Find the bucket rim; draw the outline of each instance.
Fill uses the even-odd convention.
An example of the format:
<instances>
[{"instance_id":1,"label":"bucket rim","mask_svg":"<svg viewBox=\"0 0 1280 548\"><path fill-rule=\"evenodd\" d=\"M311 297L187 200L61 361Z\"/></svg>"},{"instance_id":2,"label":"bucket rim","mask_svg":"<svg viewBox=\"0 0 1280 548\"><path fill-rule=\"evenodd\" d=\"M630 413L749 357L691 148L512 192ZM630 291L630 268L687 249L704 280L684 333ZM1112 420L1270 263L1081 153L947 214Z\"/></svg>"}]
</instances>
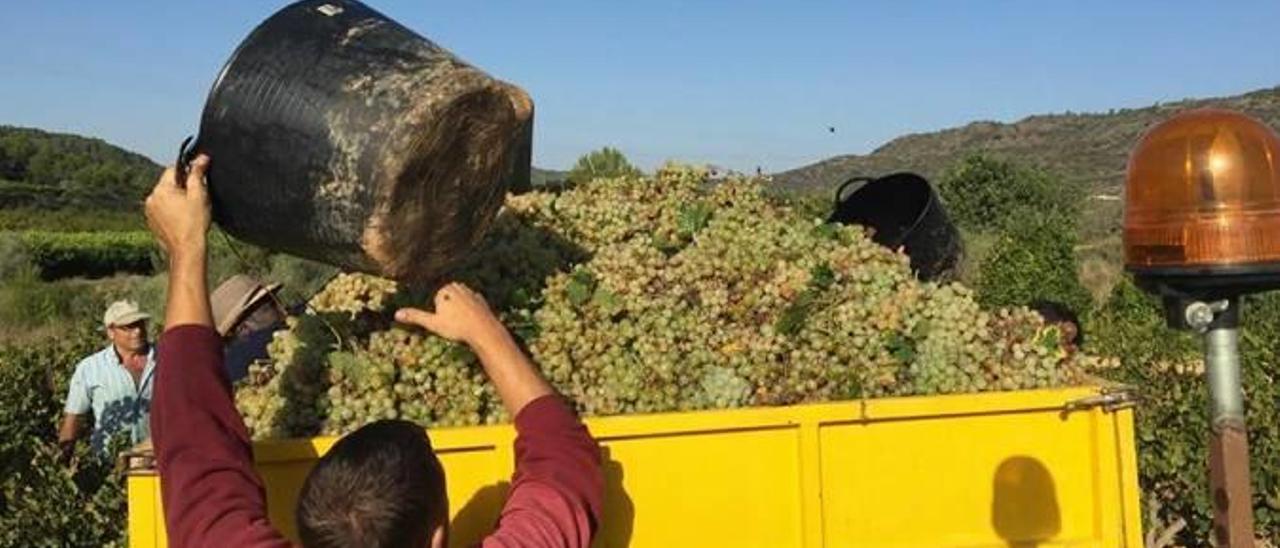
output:
<instances>
[{"instance_id":1,"label":"bucket rim","mask_svg":"<svg viewBox=\"0 0 1280 548\"><path fill-rule=\"evenodd\" d=\"M939 200L937 193L928 179L916 173L908 171L899 171L876 177L857 175L847 178L838 188L837 195L847 184L858 181L865 181L865 184L837 201L837 207L844 202L851 199L868 186L880 182L891 184L888 180L898 178L915 181L923 184L927 191L927 200L916 216L911 221L895 245L903 245L922 223L931 209Z\"/></svg>"},{"instance_id":2,"label":"bucket rim","mask_svg":"<svg viewBox=\"0 0 1280 548\"><path fill-rule=\"evenodd\" d=\"M343 4L354 4L380 15L381 14L358 0L298 0L280 8L254 26L237 45L222 66L208 90L202 110L194 144L192 146L193 150L199 147L199 137L205 126L206 117L210 115L209 110L222 90L223 83L233 66L235 66L250 43L263 32L267 26L287 12L300 8L304 5L332 1Z\"/></svg>"},{"instance_id":3,"label":"bucket rim","mask_svg":"<svg viewBox=\"0 0 1280 548\"><path fill-rule=\"evenodd\" d=\"M260 22L240 41L222 66L208 90L202 110L195 144L191 147L195 150L199 145L199 137L205 126L205 119L209 114L209 110L220 90L225 79L231 68L235 64L254 37L260 33L265 25L284 11L307 0L301 0L282 8Z\"/></svg>"}]
</instances>

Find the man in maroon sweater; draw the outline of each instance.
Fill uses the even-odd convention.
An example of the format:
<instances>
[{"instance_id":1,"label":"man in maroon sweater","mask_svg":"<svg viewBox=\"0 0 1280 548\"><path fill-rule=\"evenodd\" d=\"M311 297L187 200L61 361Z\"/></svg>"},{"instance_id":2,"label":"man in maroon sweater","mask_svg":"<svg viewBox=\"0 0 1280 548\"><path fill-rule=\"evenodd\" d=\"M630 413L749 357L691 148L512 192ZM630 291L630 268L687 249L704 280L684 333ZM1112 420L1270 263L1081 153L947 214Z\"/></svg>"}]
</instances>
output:
<instances>
[{"instance_id":1,"label":"man in maroon sweater","mask_svg":"<svg viewBox=\"0 0 1280 548\"><path fill-rule=\"evenodd\" d=\"M268 523L263 484L254 469L250 440L238 414L223 363L221 340L212 324L206 278L210 206L204 176L210 158L197 157L183 186L178 183L174 168L166 171L145 203L148 225L169 257L169 290L164 333L159 340L151 423L170 545L176 546L287 546L289 542ZM422 327L448 339L464 342L474 350L516 424L516 471L496 531L482 542L485 547L586 547L601 521L603 482L598 448L586 429L530 362L478 294L459 284L450 284L434 295L435 312L412 309L398 310L396 320ZM317 463L303 487L297 510L298 529L304 546L447 546L449 512L442 469L422 429L404 421L378 421L344 437Z\"/></svg>"}]
</instances>

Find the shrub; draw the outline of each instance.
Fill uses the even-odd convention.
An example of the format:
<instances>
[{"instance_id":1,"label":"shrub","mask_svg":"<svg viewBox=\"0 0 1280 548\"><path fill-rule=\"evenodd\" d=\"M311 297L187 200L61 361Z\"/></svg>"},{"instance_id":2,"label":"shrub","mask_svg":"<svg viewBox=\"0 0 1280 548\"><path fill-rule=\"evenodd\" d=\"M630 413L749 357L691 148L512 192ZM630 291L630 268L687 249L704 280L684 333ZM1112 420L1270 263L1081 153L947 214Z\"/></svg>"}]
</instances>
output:
<instances>
[{"instance_id":1,"label":"shrub","mask_svg":"<svg viewBox=\"0 0 1280 548\"><path fill-rule=\"evenodd\" d=\"M93 311L95 300L89 288L57 283L47 283L29 275L22 275L6 281L0 285L0 324L7 328L29 328L59 323L67 319L81 316L94 317L101 314L101 309Z\"/></svg>"},{"instance_id":2,"label":"shrub","mask_svg":"<svg viewBox=\"0 0 1280 548\"><path fill-rule=\"evenodd\" d=\"M127 231L136 231L147 230L143 213L130 211L92 210L45 210L30 208L0 209L0 231L18 231L35 230L56 232ZM5 203L1 198L0 203Z\"/></svg>"},{"instance_id":3,"label":"shrub","mask_svg":"<svg viewBox=\"0 0 1280 548\"><path fill-rule=\"evenodd\" d=\"M1092 298L1079 282L1077 275L1078 270L1074 250L1076 239L1071 221L1058 214L1039 215L1027 211L1016 214L981 263L977 287L980 302L988 306L1020 306L1039 300L1048 300L1063 303L1080 314L1091 309Z\"/></svg>"},{"instance_id":4,"label":"shrub","mask_svg":"<svg viewBox=\"0 0 1280 548\"><path fill-rule=\"evenodd\" d=\"M1117 285L1108 302L1087 321L1091 351L1121 357L1121 366L1112 377L1135 388L1141 400L1136 413L1140 483L1147 506L1155 509L1154 520L1145 524L1149 530L1182 518L1189 524L1178 539L1182 545L1201 545L1210 535L1212 511L1207 478L1208 396L1199 341L1193 334L1167 328L1159 301L1138 289L1127 279ZM1280 294L1272 293L1247 298L1243 306L1241 350L1253 479L1255 522L1261 536L1280 543L1280 427L1275 418L1280 415L1280 387L1275 378L1275 341L1280 340Z\"/></svg>"},{"instance_id":5,"label":"shrub","mask_svg":"<svg viewBox=\"0 0 1280 548\"><path fill-rule=\"evenodd\" d=\"M50 209L61 207L65 204L63 189L51 186L11 181L0 179L0 203L10 207Z\"/></svg>"},{"instance_id":6,"label":"shrub","mask_svg":"<svg viewBox=\"0 0 1280 548\"><path fill-rule=\"evenodd\" d=\"M0 232L0 285L8 280L23 276L31 276L34 272L34 268L20 238L17 234Z\"/></svg>"},{"instance_id":7,"label":"shrub","mask_svg":"<svg viewBox=\"0 0 1280 548\"><path fill-rule=\"evenodd\" d=\"M960 233L963 244L963 251L956 272L957 281L971 287L978 287L978 282L980 278L983 263L990 254L998 241L1002 238L1001 234L993 232L978 232L967 229L959 228Z\"/></svg>"},{"instance_id":8,"label":"shrub","mask_svg":"<svg viewBox=\"0 0 1280 548\"><path fill-rule=\"evenodd\" d=\"M47 280L76 276L99 277L121 272L149 274L154 271L157 248L151 235L146 231L123 232L89 232L63 233L36 231L22 232L21 238L34 266L39 270L41 277Z\"/></svg>"},{"instance_id":9,"label":"shrub","mask_svg":"<svg viewBox=\"0 0 1280 548\"><path fill-rule=\"evenodd\" d=\"M1028 209L1036 214L1058 214L1074 219L1079 208L1079 199L1059 178L1042 169L1025 167L979 154L974 154L963 159L944 174L939 191L953 220L960 226L979 231L1000 229L1018 210Z\"/></svg>"},{"instance_id":10,"label":"shrub","mask_svg":"<svg viewBox=\"0 0 1280 548\"><path fill-rule=\"evenodd\" d=\"M90 453L86 443L79 443L70 466L57 463L56 435L69 379L77 362L104 344L101 333L95 330L92 322L84 321L67 328L56 337L34 344L0 347L0 424L0 546L100 546L122 543L126 526L123 477L114 470L113 462Z\"/></svg>"},{"instance_id":11,"label":"shrub","mask_svg":"<svg viewBox=\"0 0 1280 548\"><path fill-rule=\"evenodd\" d=\"M5 402L0 408L0 465L6 473L13 470L12 465L25 463L31 455L24 453L17 460L11 458L13 444L22 444L29 438L54 439L68 383L76 362L105 346L105 338L96 326L96 322L87 319L68 327L61 335L37 343L18 346L0 346L0 401Z\"/></svg>"},{"instance_id":12,"label":"shrub","mask_svg":"<svg viewBox=\"0 0 1280 548\"><path fill-rule=\"evenodd\" d=\"M598 178L610 178L624 176L640 175L640 170L631 165L623 153L617 149L610 147L605 147L599 150L591 152L580 157L575 165L566 176L569 183L578 184Z\"/></svg>"},{"instance_id":13,"label":"shrub","mask_svg":"<svg viewBox=\"0 0 1280 548\"><path fill-rule=\"evenodd\" d=\"M58 447L53 442L30 440L35 453L28 466L0 480L3 505L0 509L0 546L124 546L126 542L127 502L123 473L116 470L113 462L90 452L86 444L78 444L75 456L68 466L57 461ZM118 443L113 446L119 448L124 445Z\"/></svg>"}]
</instances>

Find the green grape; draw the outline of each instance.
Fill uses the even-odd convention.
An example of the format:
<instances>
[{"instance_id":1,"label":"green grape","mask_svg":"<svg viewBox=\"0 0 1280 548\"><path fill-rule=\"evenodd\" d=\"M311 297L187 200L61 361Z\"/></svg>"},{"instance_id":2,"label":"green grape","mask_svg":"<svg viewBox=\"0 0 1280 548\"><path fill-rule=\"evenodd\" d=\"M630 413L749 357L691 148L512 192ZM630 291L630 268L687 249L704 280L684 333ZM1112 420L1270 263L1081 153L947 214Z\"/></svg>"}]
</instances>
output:
<instances>
[{"instance_id":1,"label":"green grape","mask_svg":"<svg viewBox=\"0 0 1280 548\"><path fill-rule=\"evenodd\" d=\"M956 284L921 283L913 278L906 255L876 245L861 227L827 225L800 215L769 197L757 181L734 179L709 183L704 169L668 165L650 178L602 179L561 192L535 192L509 197L490 230L453 276L483 293L500 318L525 343L544 375L587 416L787 404L871 397L1019 389L1070 384L1117 365L1119 361L1066 351L1059 331L1027 308L982 310L970 289ZM343 274L331 281L270 345L270 362L251 365L249 377L237 387L237 404L255 438L345 433L380 418L402 418L429 427L508 423L510 418L470 349L429 334L394 326L389 316L396 306L426 301L420 290L362 274ZM1197 364L1165 364L1168 369L1194 374Z\"/></svg>"}]
</instances>

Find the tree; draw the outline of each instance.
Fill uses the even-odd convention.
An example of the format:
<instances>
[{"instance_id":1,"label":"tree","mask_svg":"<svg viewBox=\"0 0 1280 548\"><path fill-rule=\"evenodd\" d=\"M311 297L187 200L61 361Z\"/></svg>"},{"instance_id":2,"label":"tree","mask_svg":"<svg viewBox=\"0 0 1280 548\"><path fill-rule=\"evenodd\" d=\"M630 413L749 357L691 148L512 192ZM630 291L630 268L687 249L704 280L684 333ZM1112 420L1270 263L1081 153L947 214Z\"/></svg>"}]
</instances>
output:
<instances>
[{"instance_id":1,"label":"tree","mask_svg":"<svg viewBox=\"0 0 1280 548\"><path fill-rule=\"evenodd\" d=\"M576 184L590 181L597 178L641 175L641 171L630 163L622 152L612 147L605 147L581 156L567 177L568 182Z\"/></svg>"},{"instance_id":2,"label":"tree","mask_svg":"<svg viewBox=\"0 0 1280 548\"><path fill-rule=\"evenodd\" d=\"M939 189L942 197L953 220L960 226L977 231L999 229L1020 210L1029 210L1037 214L1059 214L1074 218L1079 210L1079 198L1057 177L1042 169L1021 166L980 154L973 154L963 159L946 172Z\"/></svg>"},{"instance_id":3,"label":"tree","mask_svg":"<svg viewBox=\"0 0 1280 548\"><path fill-rule=\"evenodd\" d=\"M0 126L0 209L18 207L51 210L65 209L82 210L137 211L143 198L161 168L144 157L112 146L100 140L65 134L48 133L38 130Z\"/></svg>"},{"instance_id":4,"label":"tree","mask_svg":"<svg viewBox=\"0 0 1280 548\"><path fill-rule=\"evenodd\" d=\"M1081 315L1091 308L1091 297L1078 280L1076 259L1074 249L1077 241L1073 219L1059 213L1038 213L1023 209L1007 222L1004 232L981 264L977 287L980 301L986 306L1024 306L1034 301L1045 300L1063 303Z\"/></svg>"}]
</instances>

